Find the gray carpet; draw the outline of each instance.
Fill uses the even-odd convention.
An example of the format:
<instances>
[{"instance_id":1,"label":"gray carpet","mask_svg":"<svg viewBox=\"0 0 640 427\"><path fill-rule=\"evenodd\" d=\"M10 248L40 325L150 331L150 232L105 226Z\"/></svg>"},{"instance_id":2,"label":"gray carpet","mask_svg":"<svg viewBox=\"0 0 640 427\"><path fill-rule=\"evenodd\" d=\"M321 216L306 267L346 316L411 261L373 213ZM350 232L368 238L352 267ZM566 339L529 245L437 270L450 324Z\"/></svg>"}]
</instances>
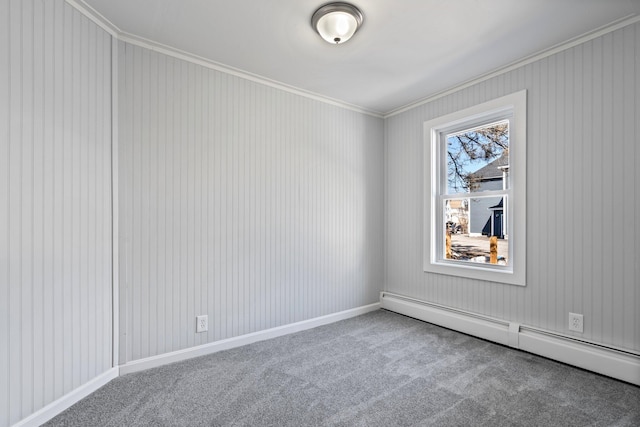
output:
<instances>
[{"instance_id":1,"label":"gray carpet","mask_svg":"<svg viewBox=\"0 0 640 427\"><path fill-rule=\"evenodd\" d=\"M534 426L640 426L640 387L635 386L379 309L365 315L306 331L117 378L49 422L47 426L293 426L409 426L413 425Z\"/></svg>"}]
</instances>

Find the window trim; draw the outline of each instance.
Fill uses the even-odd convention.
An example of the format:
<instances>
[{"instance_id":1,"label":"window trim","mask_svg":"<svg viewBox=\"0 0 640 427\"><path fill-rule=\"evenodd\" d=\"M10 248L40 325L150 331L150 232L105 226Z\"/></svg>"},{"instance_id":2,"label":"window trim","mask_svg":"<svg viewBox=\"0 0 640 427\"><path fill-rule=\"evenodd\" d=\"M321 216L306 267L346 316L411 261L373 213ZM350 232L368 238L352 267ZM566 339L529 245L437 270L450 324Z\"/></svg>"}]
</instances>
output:
<instances>
[{"instance_id":1,"label":"window trim","mask_svg":"<svg viewBox=\"0 0 640 427\"><path fill-rule=\"evenodd\" d=\"M522 286L526 286L526 89L518 92L488 101L462 110L429 120L424 123L423 204L423 271ZM510 164L515 165L510 170L509 204L508 213L510 257L508 267L440 260L438 258L438 219L443 213L438 214L443 194L441 180L446 178L446 171L442 171L439 165L440 157L443 147L442 138L454 129L477 126L509 115L509 150Z\"/></svg>"}]
</instances>

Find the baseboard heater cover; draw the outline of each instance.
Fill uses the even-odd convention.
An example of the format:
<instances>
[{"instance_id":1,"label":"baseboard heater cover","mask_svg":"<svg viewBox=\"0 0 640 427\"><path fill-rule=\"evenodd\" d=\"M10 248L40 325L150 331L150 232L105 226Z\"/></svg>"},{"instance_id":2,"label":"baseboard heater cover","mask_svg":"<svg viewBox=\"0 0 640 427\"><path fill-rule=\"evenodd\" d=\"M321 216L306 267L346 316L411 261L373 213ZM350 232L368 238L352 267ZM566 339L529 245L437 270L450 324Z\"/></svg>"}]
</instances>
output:
<instances>
[{"instance_id":1,"label":"baseboard heater cover","mask_svg":"<svg viewBox=\"0 0 640 427\"><path fill-rule=\"evenodd\" d=\"M556 333L469 312L383 291L380 298L381 308L471 335L545 357L640 386L640 356L629 352L579 340Z\"/></svg>"}]
</instances>

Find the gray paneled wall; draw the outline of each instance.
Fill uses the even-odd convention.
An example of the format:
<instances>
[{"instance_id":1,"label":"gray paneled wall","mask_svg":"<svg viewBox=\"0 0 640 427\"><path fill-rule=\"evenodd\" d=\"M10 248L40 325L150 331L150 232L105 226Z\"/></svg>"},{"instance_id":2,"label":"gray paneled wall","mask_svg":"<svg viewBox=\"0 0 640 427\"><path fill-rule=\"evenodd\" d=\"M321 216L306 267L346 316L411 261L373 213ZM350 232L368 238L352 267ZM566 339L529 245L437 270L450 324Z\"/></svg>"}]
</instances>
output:
<instances>
[{"instance_id":1,"label":"gray paneled wall","mask_svg":"<svg viewBox=\"0 0 640 427\"><path fill-rule=\"evenodd\" d=\"M639 276L640 148L640 24L635 24L482 82L384 120L314 100L122 42L118 44L118 144L119 262L119 363L127 362L374 303L380 289L567 334L568 311L585 314L585 332L575 336L640 352ZM111 37L63 0L1 0L0 9L0 427L17 422L108 370L112 364ZM526 288L423 273L422 268L422 125L425 120L522 89L528 89L528 275ZM209 332L195 334L195 315L209 315Z\"/></svg>"},{"instance_id":2,"label":"gray paneled wall","mask_svg":"<svg viewBox=\"0 0 640 427\"><path fill-rule=\"evenodd\" d=\"M386 203L385 231L386 290L446 305L579 337L640 352L640 264L639 225L640 199L640 143L638 139L640 116L640 24L634 24L388 118L385 123ZM522 89L528 89L527 284L525 288L426 273L422 272L423 121ZM585 334L568 332L568 312L584 313Z\"/></svg>"},{"instance_id":3,"label":"gray paneled wall","mask_svg":"<svg viewBox=\"0 0 640 427\"><path fill-rule=\"evenodd\" d=\"M383 278L383 120L317 101L125 43L119 43L120 318L120 364L126 362L337 312L377 301ZM209 315L209 332L195 334L195 317L202 314Z\"/></svg>"},{"instance_id":4,"label":"gray paneled wall","mask_svg":"<svg viewBox=\"0 0 640 427\"><path fill-rule=\"evenodd\" d=\"M63 1L3 0L0 4L0 316L0 427L13 424L109 369L112 365L111 242L111 37Z\"/></svg>"}]
</instances>

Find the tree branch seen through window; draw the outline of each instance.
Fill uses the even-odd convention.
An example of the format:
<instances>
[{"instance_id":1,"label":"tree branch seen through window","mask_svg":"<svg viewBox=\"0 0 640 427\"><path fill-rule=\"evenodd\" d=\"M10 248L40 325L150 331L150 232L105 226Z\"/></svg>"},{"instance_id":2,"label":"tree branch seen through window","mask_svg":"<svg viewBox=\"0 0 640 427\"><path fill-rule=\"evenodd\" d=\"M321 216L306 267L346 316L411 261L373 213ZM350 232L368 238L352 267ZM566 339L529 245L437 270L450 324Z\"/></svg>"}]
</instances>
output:
<instances>
[{"instance_id":1,"label":"tree branch seen through window","mask_svg":"<svg viewBox=\"0 0 640 427\"><path fill-rule=\"evenodd\" d=\"M449 193L457 193L475 191L473 184L483 177L475 173L483 166L500 157L507 152L509 147L508 122L499 122L474 129L447 136L447 173Z\"/></svg>"}]
</instances>

